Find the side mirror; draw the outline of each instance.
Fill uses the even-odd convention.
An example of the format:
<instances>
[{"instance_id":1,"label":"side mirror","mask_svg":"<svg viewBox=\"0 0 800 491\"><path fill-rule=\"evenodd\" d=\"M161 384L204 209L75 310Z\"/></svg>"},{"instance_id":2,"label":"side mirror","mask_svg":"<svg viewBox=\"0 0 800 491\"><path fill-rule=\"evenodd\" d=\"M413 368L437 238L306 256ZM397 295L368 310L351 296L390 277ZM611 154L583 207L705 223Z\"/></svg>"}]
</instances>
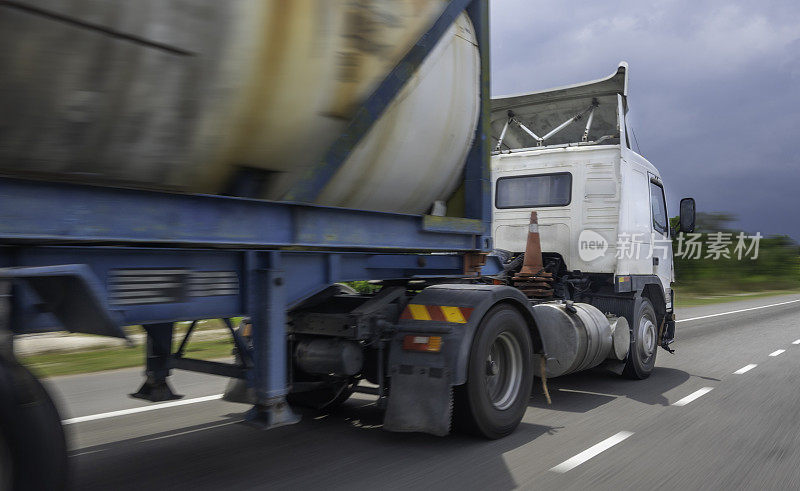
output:
<instances>
[{"instance_id":1,"label":"side mirror","mask_svg":"<svg viewBox=\"0 0 800 491\"><path fill-rule=\"evenodd\" d=\"M683 198L680 202L679 231L685 233L690 233L694 231L695 225L695 200L692 198Z\"/></svg>"}]
</instances>

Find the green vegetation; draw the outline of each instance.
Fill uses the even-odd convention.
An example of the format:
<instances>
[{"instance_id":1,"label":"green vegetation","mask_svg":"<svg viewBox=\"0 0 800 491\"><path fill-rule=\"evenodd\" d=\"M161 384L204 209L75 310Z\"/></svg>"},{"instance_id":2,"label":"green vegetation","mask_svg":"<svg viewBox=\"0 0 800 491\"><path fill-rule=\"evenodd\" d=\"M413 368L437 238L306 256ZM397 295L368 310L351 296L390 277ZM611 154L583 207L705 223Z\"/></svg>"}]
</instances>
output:
<instances>
[{"instance_id":1,"label":"green vegetation","mask_svg":"<svg viewBox=\"0 0 800 491\"><path fill-rule=\"evenodd\" d=\"M380 285L376 285L371 283L367 281L353 281L344 283L349 286L355 290L359 293L366 294L373 293L381 289Z\"/></svg>"},{"instance_id":2,"label":"green vegetation","mask_svg":"<svg viewBox=\"0 0 800 491\"><path fill-rule=\"evenodd\" d=\"M790 292L800 290L800 246L788 236L768 236L760 239L757 257L753 258L754 251L736 251L740 231L730 225L736 220L733 215L718 213L698 213L695 233L702 234L703 249L699 259L688 257L680 257L679 252L687 250L685 244L680 244L677 236L673 241L674 258L677 298L680 303L681 293L688 297L698 297L745 292L755 293L760 292ZM716 259L709 257L708 243L721 238L730 242L726 249L728 257L721 256ZM673 225L677 225L677 218L672 218ZM751 246L751 240L747 239L746 246ZM743 297L732 297L732 301Z\"/></svg>"},{"instance_id":3,"label":"green vegetation","mask_svg":"<svg viewBox=\"0 0 800 491\"><path fill-rule=\"evenodd\" d=\"M23 357L19 360L40 377L44 377L93 372L140 366L144 365L145 355L143 346L136 347L125 347L61 353L45 353ZM203 359L223 358L231 355L233 344L230 338L218 340L189 342L185 351L187 357ZM173 350L177 349L179 339L174 345Z\"/></svg>"}]
</instances>

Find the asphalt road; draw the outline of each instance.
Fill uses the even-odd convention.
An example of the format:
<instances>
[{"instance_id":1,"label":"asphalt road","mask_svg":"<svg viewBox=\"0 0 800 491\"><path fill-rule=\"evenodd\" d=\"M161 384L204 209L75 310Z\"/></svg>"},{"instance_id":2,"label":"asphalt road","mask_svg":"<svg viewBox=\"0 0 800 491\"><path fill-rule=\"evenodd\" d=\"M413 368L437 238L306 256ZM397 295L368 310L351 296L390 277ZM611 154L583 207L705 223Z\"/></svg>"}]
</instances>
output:
<instances>
[{"instance_id":1,"label":"asphalt road","mask_svg":"<svg viewBox=\"0 0 800 491\"><path fill-rule=\"evenodd\" d=\"M142 380L138 369L62 377L48 381L67 423L75 489L204 489L323 488L327 489L408 488L512 489L518 487L544 489L651 489L800 489L800 355L800 301L764 308L755 307L800 299L795 295L684 309L680 311L675 355L659 351L656 371L647 381L628 381L600 369L549 381L553 404L546 405L539 386L535 386L523 423L513 435L499 441L485 441L457 434L442 438L418 434L395 434L380 430L381 417L368 396L355 396L334 414L323 416L307 413L297 425L262 432L237 422L245 406L212 400L108 417L97 414L143 407L148 404L126 397ZM223 392L224 379L177 372L172 381L176 390L190 400ZM752 308L723 316L714 314Z\"/></svg>"}]
</instances>

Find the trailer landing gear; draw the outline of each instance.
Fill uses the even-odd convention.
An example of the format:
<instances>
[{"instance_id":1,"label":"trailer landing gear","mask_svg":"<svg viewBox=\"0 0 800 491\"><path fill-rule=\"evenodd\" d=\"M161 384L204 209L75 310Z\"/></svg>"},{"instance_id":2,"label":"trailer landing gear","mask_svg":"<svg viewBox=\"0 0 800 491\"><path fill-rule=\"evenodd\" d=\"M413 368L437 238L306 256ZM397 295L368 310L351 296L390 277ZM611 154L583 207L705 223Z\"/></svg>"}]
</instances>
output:
<instances>
[{"instance_id":1,"label":"trailer landing gear","mask_svg":"<svg viewBox=\"0 0 800 491\"><path fill-rule=\"evenodd\" d=\"M178 395L173 392L167 381L170 371L171 349L173 333L173 323L164 323L143 326L147 333L146 380L137 392L129 395L132 397L147 400L153 402L159 402L180 399L184 395Z\"/></svg>"},{"instance_id":2,"label":"trailer landing gear","mask_svg":"<svg viewBox=\"0 0 800 491\"><path fill-rule=\"evenodd\" d=\"M182 395L175 394L169 385L166 379L159 379L149 376L147 378L137 392L130 394L130 397L142 399L152 402L159 402L179 399L183 397Z\"/></svg>"},{"instance_id":3,"label":"trailer landing gear","mask_svg":"<svg viewBox=\"0 0 800 491\"><path fill-rule=\"evenodd\" d=\"M250 424L260 429L269 429L287 425L294 424L300 421L300 417L292 411L284 396L271 398L263 403L257 403L246 413L245 420Z\"/></svg>"}]
</instances>

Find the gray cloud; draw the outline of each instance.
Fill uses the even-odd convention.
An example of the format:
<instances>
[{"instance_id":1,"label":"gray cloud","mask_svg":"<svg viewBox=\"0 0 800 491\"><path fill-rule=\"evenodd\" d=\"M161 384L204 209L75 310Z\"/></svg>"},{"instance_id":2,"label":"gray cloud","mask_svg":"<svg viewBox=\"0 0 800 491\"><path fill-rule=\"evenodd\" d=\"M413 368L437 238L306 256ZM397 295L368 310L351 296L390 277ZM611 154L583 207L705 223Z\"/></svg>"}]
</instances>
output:
<instances>
[{"instance_id":1,"label":"gray cloud","mask_svg":"<svg viewBox=\"0 0 800 491\"><path fill-rule=\"evenodd\" d=\"M800 152L797 141L800 106L800 5L796 0L739 1L697 1L677 0L650 2L630 0L617 2L520 0L491 0L492 90L494 95L525 92L599 78L612 72L620 60L629 61L631 118L642 153L660 169L668 187L670 214L677 214L677 201L683 196L695 196L700 211L724 211L739 215L742 228L767 234L789 234L800 241Z\"/></svg>"}]
</instances>

